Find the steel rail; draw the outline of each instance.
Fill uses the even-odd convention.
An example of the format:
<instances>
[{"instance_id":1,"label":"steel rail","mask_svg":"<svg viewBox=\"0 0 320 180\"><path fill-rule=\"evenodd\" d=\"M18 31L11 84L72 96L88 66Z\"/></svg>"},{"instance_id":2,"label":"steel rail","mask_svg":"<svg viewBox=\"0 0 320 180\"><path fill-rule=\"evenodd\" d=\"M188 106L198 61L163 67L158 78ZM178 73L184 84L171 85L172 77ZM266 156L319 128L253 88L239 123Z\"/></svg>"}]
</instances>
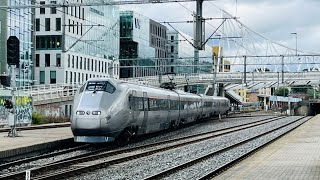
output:
<instances>
[{"instance_id":1,"label":"steel rail","mask_svg":"<svg viewBox=\"0 0 320 180\"><path fill-rule=\"evenodd\" d=\"M179 165L163 171L154 175L145 178L145 180L158 179L163 178L182 170L204 161L214 156L228 151L239 146L249 142L266 135L288 126L292 124L301 120L305 119L307 117L303 117L296 120L281 126L260 134L237 143L208 154ZM230 166L230 163L235 163L233 162L240 160L242 157L246 156L252 152L251 150L247 155L247 153L233 161L205 175L200 178L199 179L199 180L208 179L219 172L220 171L226 169L226 167Z\"/></svg>"},{"instance_id":2,"label":"steel rail","mask_svg":"<svg viewBox=\"0 0 320 180\"><path fill-rule=\"evenodd\" d=\"M40 167L31 169L32 175L37 176L31 179L44 179L59 178L76 174L83 172L90 171L94 169L102 168L110 165L119 163L151 155L157 153L188 145L199 142L214 138L230 133L252 127L261 125L269 122L279 120L285 117L273 117L251 123L244 124L204 133L193 135L183 137L145 145L119 150L114 150L100 154L96 154L83 157L79 158L74 157L72 160L68 160L50 164ZM0 179L20 179L24 177L25 172L23 171L4 175L0 177ZM114 156L113 160L108 160L106 159L99 163L95 163L91 165L86 166L82 166L81 163L93 161L108 157L109 159L113 159L109 156L113 156L123 154L127 156L115 158ZM144 152L140 151L144 149L156 146L162 146L167 143L178 143L173 145L169 145L166 147L160 147L156 149L150 150L144 150ZM57 172L52 172L46 175L45 172L57 170L58 169L60 170ZM190 140L187 142L177 142L183 140ZM138 151L134 154L133 151ZM77 167L76 164L81 164ZM124 154L130 152L130 154ZM68 169L61 169L66 168Z\"/></svg>"}]
</instances>

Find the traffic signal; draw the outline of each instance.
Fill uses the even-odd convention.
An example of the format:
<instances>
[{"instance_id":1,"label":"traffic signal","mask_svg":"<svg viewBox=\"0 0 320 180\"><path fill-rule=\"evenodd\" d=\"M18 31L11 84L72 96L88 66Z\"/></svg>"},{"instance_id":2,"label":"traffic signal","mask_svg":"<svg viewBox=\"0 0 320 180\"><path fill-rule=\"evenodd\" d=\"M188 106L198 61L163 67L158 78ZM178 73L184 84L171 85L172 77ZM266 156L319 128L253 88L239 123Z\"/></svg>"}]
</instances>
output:
<instances>
[{"instance_id":1,"label":"traffic signal","mask_svg":"<svg viewBox=\"0 0 320 180\"><path fill-rule=\"evenodd\" d=\"M10 85L11 77L7 75L0 75L0 81L1 85L8 87L10 87Z\"/></svg>"},{"instance_id":2,"label":"traffic signal","mask_svg":"<svg viewBox=\"0 0 320 180\"><path fill-rule=\"evenodd\" d=\"M4 102L3 106L7 109L12 109L13 108L13 104L11 100L9 99L5 99Z\"/></svg>"},{"instance_id":3,"label":"traffic signal","mask_svg":"<svg viewBox=\"0 0 320 180\"><path fill-rule=\"evenodd\" d=\"M7 41L7 64L11 65L15 65L18 66L20 61L20 50L19 46L20 44L19 39L15 36L10 36L8 40Z\"/></svg>"}]
</instances>

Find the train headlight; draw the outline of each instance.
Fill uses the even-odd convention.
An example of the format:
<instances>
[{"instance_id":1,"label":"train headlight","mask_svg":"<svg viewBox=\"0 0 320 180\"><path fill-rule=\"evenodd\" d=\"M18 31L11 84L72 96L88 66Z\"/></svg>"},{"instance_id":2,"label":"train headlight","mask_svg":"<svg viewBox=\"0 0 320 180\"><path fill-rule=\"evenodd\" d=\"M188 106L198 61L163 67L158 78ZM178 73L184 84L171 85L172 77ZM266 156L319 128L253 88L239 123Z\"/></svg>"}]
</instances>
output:
<instances>
[{"instance_id":1,"label":"train headlight","mask_svg":"<svg viewBox=\"0 0 320 180\"><path fill-rule=\"evenodd\" d=\"M101 113L101 111L92 111L92 115L100 115Z\"/></svg>"},{"instance_id":2,"label":"train headlight","mask_svg":"<svg viewBox=\"0 0 320 180\"><path fill-rule=\"evenodd\" d=\"M76 111L76 114L79 115L84 115L86 113L83 111Z\"/></svg>"}]
</instances>

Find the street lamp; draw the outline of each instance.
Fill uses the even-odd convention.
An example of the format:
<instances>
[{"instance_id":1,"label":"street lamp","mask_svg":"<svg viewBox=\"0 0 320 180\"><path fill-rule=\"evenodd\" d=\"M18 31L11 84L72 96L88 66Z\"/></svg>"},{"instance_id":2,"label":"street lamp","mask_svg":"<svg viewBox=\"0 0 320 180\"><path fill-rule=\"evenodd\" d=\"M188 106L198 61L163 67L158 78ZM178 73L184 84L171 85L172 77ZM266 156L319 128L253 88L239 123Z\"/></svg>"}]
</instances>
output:
<instances>
[{"instance_id":1,"label":"street lamp","mask_svg":"<svg viewBox=\"0 0 320 180\"><path fill-rule=\"evenodd\" d=\"M290 33L294 35L295 35L296 45L296 49L295 47L296 51L296 57L297 55L297 33L295 31L294 33Z\"/></svg>"}]
</instances>

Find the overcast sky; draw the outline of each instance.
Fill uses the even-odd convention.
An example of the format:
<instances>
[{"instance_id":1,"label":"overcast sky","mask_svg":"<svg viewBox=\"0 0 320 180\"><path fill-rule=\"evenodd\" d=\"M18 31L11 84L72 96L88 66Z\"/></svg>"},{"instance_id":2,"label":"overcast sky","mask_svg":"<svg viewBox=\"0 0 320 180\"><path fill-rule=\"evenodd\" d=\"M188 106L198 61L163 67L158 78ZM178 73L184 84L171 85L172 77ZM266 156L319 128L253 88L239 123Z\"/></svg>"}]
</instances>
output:
<instances>
[{"instance_id":1,"label":"overcast sky","mask_svg":"<svg viewBox=\"0 0 320 180\"><path fill-rule=\"evenodd\" d=\"M239 18L241 22L249 27L253 30L267 37L272 40L286 45L295 49L295 35L290 34L293 32L297 32L298 45L298 49L307 52L311 52L320 53L320 0L237 0L218 0L216 1L204 2L203 7L203 16L208 18L213 17L221 17L221 13L215 5L220 7ZM130 9L157 21L169 21L192 20L191 12L196 10L196 2L189 2L187 3L169 3L165 4L124 6L119 7L122 9ZM173 24L176 28L192 36L193 25L184 23L185 24ZM206 23L206 35L209 36L215 29ZM220 20L207 21L209 23L215 26L219 25ZM211 41L209 45L214 44ZM230 27L225 27L230 29Z\"/></svg>"}]
</instances>

